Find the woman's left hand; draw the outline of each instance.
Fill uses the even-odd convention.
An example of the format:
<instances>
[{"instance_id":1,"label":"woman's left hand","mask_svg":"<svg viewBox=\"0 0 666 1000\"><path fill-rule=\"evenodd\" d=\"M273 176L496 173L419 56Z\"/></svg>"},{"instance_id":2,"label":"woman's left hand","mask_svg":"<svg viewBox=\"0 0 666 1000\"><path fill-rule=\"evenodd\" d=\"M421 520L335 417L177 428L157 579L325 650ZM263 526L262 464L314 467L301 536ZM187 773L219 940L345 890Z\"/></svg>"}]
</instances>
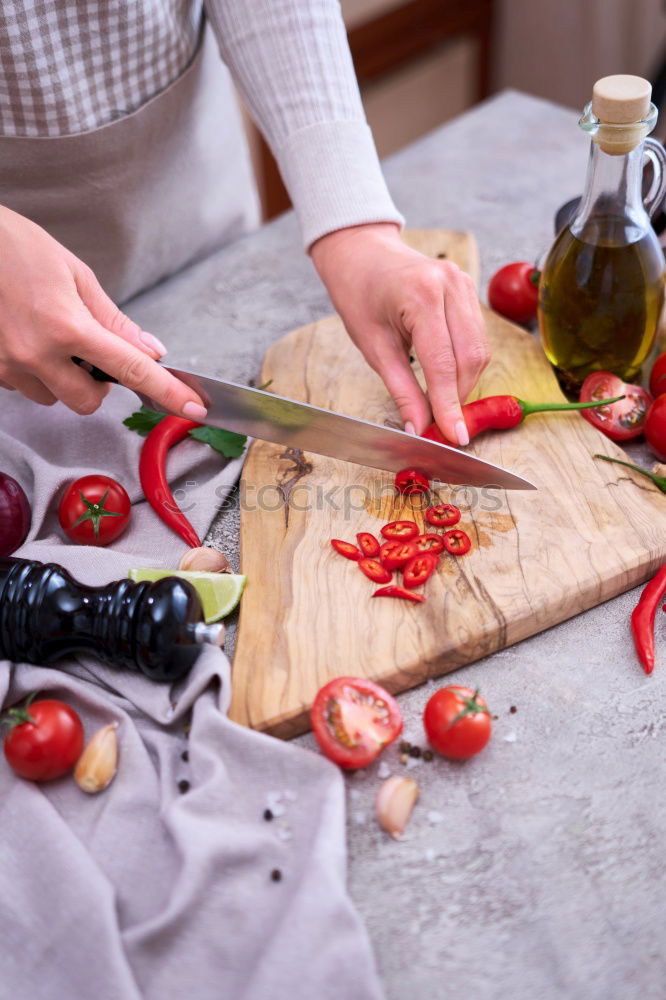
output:
<instances>
[{"instance_id":1,"label":"woman's left hand","mask_svg":"<svg viewBox=\"0 0 666 1000\"><path fill-rule=\"evenodd\" d=\"M461 408L490 358L485 328L474 284L470 277L449 261L433 260L404 245L396 225L383 223L357 226L336 231L317 240L310 249L312 259L349 334L372 368L381 376L398 407L407 431L420 434L434 418L445 437L464 446L469 440ZM419 357L427 385L427 397L422 391L409 364L410 351Z\"/></svg>"}]
</instances>

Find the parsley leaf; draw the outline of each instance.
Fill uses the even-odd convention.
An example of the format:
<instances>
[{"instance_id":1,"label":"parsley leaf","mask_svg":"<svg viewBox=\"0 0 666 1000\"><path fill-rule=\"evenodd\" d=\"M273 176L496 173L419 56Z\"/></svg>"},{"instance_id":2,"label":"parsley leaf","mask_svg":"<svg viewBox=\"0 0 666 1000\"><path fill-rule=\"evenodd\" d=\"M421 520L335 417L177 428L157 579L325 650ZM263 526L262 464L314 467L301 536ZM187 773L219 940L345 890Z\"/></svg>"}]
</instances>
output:
<instances>
[{"instance_id":1,"label":"parsley leaf","mask_svg":"<svg viewBox=\"0 0 666 1000\"><path fill-rule=\"evenodd\" d=\"M195 439L206 443L229 459L241 456L247 439L246 436L206 425L190 430L190 436Z\"/></svg>"},{"instance_id":2,"label":"parsley leaf","mask_svg":"<svg viewBox=\"0 0 666 1000\"><path fill-rule=\"evenodd\" d=\"M124 425L143 436L145 436L165 418L166 414L155 411L147 407L142 405L139 411L136 411L123 421Z\"/></svg>"}]
</instances>

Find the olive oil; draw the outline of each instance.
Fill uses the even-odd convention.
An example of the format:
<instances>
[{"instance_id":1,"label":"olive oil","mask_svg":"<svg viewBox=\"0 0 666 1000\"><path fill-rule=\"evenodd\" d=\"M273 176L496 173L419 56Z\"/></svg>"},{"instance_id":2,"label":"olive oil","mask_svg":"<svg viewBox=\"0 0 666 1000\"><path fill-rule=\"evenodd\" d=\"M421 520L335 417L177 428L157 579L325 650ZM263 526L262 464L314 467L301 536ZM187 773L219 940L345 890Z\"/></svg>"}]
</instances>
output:
<instances>
[{"instance_id":1,"label":"olive oil","mask_svg":"<svg viewBox=\"0 0 666 1000\"><path fill-rule=\"evenodd\" d=\"M635 380L652 347L664 299L663 252L652 231L641 234L632 242L627 242L626 226L619 221L591 219L577 238L567 226L559 235L550 253L541 278L539 296L539 317L541 337L545 352L566 391L576 391L590 372L600 370L612 371L626 381Z\"/></svg>"},{"instance_id":2,"label":"olive oil","mask_svg":"<svg viewBox=\"0 0 666 1000\"><path fill-rule=\"evenodd\" d=\"M664 256L647 214L661 204L666 192L666 153L662 145L647 137L657 121L657 108L650 102L651 84L639 77L620 75L599 79L579 124L592 139L586 185L576 217L557 237L547 257L540 280L538 315L543 347L566 392L574 394L589 373L605 369L628 381L636 379L653 345L664 298ZM642 193L644 157L652 160L653 182L644 204Z\"/></svg>"}]
</instances>

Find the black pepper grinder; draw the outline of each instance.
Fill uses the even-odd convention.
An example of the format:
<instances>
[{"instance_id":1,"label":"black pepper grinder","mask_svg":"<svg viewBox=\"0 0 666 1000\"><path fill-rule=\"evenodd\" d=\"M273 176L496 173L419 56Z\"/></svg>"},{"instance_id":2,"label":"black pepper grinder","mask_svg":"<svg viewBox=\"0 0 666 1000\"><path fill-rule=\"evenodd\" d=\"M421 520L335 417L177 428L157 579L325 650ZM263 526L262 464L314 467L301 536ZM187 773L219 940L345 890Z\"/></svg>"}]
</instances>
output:
<instances>
[{"instance_id":1,"label":"black pepper grinder","mask_svg":"<svg viewBox=\"0 0 666 1000\"><path fill-rule=\"evenodd\" d=\"M203 643L222 645L224 625L205 625L200 597L190 583L177 577L167 577L155 582L133 582L126 578L98 588L80 584L60 565L7 557L0 559L0 659L46 665L76 653L87 653L112 666L142 673L154 681L175 681L189 671L196 659Z\"/></svg>"}]
</instances>

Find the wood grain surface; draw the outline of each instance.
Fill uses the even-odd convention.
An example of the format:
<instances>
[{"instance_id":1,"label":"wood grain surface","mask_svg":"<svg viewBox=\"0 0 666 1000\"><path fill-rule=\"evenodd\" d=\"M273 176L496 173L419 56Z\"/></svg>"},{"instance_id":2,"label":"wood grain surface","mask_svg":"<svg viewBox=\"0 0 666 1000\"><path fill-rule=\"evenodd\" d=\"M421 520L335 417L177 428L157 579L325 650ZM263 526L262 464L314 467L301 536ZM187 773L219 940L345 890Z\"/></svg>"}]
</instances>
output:
<instances>
[{"instance_id":1,"label":"wood grain surface","mask_svg":"<svg viewBox=\"0 0 666 1000\"><path fill-rule=\"evenodd\" d=\"M446 556L425 589L426 604L370 599L375 587L355 566L331 550L330 538L354 540L358 531L378 532L386 521L407 516L423 524L421 503L394 496L391 475L312 454L287 454L283 448L259 442L252 444L241 483L241 557L248 583L242 601L235 657L230 715L235 721L287 738L309 729L309 708L319 687L337 675L367 676L396 693L475 660L566 619L644 581L666 558L666 536L663 531L664 496L653 485L627 470L591 458L596 451L622 457L623 453L577 413L535 414L513 431L486 433L468 449L535 482L537 493L437 486L433 502L450 501L462 508L461 526L472 538L472 551L463 557ZM382 383L349 340L338 317L330 317L286 335L267 352L261 375L275 392L379 423L398 420L397 411ZM474 395L512 393L528 401L564 399L536 338L485 309L485 315L493 358ZM445 255L478 277L478 256L472 236L441 231L421 231L408 233L407 240L432 256ZM556 663L543 665L545 671L558 669Z\"/></svg>"}]
</instances>

